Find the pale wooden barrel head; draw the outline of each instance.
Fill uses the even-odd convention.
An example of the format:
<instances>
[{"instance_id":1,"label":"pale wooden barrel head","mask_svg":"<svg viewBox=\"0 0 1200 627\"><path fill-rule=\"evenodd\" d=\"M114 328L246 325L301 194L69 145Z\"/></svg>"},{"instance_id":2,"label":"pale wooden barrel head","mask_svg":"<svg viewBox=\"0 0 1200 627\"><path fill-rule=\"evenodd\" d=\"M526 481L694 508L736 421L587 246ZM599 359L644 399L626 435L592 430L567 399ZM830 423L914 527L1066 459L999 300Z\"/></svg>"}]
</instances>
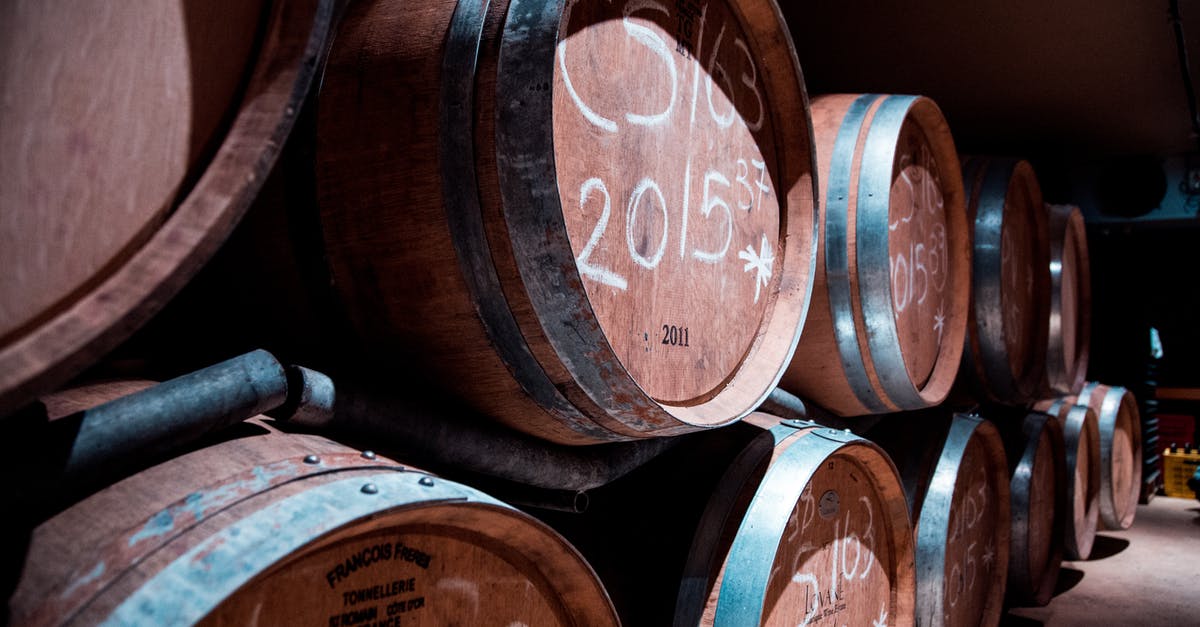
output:
<instances>
[{"instance_id":1,"label":"pale wooden barrel head","mask_svg":"<svg viewBox=\"0 0 1200 627\"><path fill-rule=\"evenodd\" d=\"M1072 541L1068 543L1068 553L1077 559L1085 559L1089 556L1094 539L1094 531L1098 517L1099 482L1098 477L1099 460L1098 455L1098 434L1096 430L1096 422L1093 414L1076 432L1074 439L1075 454L1073 462L1068 465L1073 467L1071 505L1073 523L1068 531Z\"/></svg>"},{"instance_id":2,"label":"pale wooden barrel head","mask_svg":"<svg viewBox=\"0 0 1200 627\"><path fill-rule=\"evenodd\" d=\"M311 79L332 17L332 0L305 0L284 4L260 1L117 3L9 2L0 7L0 95L6 107L0 122L0 250L0 396L0 413L6 413L61 384L129 335L172 297L215 251L250 204L286 138Z\"/></svg>"},{"instance_id":3,"label":"pale wooden barrel head","mask_svg":"<svg viewBox=\"0 0 1200 627\"><path fill-rule=\"evenodd\" d=\"M1077 358L1078 344L1077 336L1080 330L1077 322L1079 313L1079 277L1074 273L1066 273L1063 277L1061 290L1063 323L1062 332L1063 359L1069 364L1074 363ZM1077 267L1080 262L1078 247L1073 239L1068 239L1064 244L1064 249L1062 262L1064 269Z\"/></svg>"},{"instance_id":4,"label":"pale wooden barrel head","mask_svg":"<svg viewBox=\"0 0 1200 627\"><path fill-rule=\"evenodd\" d=\"M818 624L822 619L844 624L868 624L912 615L915 589L912 567L912 534L899 476L885 453L872 443L847 433L757 413L745 420L768 430L776 445L767 458L750 446L730 467L704 513L694 539L677 608L675 624L724 624L743 620L766 625ZM705 574L707 599L694 599L689 579Z\"/></svg>"},{"instance_id":5,"label":"pale wooden barrel head","mask_svg":"<svg viewBox=\"0 0 1200 627\"><path fill-rule=\"evenodd\" d=\"M1034 409L1056 416L1063 427L1065 458L1067 477L1066 515L1064 527L1065 553L1069 559L1087 559L1093 546L1100 509L1100 438L1097 415L1091 408L1084 405L1075 405L1075 397L1064 397L1059 399L1047 399L1034 404Z\"/></svg>"},{"instance_id":6,"label":"pale wooden barrel head","mask_svg":"<svg viewBox=\"0 0 1200 627\"><path fill-rule=\"evenodd\" d=\"M1110 468L1112 488L1111 492L1114 505L1112 517L1106 517L1105 524L1111 529L1127 529L1132 525L1136 512L1142 482L1143 460L1143 449L1141 433L1141 420L1136 401L1130 391L1120 388L1111 388L1108 395L1119 395L1118 411L1111 438L1112 462Z\"/></svg>"},{"instance_id":7,"label":"pale wooden barrel head","mask_svg":"<svg viewBox=\"0 0 1200 627\"><path fill-rule=\"evenodd\" d=\"M1028 584L1036 602L1043 605L1048 602L1054 583L1055 577L1046 573L1058 573L1058 564L1061 560L1061 540L1057 535L1062 532L1055 524L1055 518L1059 516L1057 490L1059 476L1056 469L1061 463L1056 461L1056 452L1061 452L1061 443L1057 448L1048 429L1044 428L1032 444L1035 449L1024 497L1026 512L1023 518L1025 527L1025 549L1026 571L1030 578Z\"/></svg>"},{"instance_id":8,"label":"pale wooden barrel head","mask_svg":"<svg viewBox=\"0 0 1200 627\"><path fill-rule=\"evenodd\" d=\"M1011 375L1017 380L1026 379L1032 353L1036 353L1047 305L1046 299L1040 290L1045 284L1045 268L1040 265L1045 259L1046 238L1041 193L1031 166L1026 161L1021 161L1014 167L1005 198L1006 215L1001 230L1000 266L1001 296L1000 308L1004 323L1004 343L1008 356Z\"/></svg>"},{"instance_id":9,"label":"pale wooden barrel head","mask_svg":"<svg viewBox=\"0 0 1200 627\"><path fill-rule=\"evenodd\" d=\"M1008 460L1010 504L1010 546L1005 599L1009 606L1045 606L1054 592L1063 557L1063 527L1067 492L1065 482L1070 478L1066 471L1063 434L1060 422L1056 417L1022 408L989 407L987 416L1002 435Z\"/></svg>"},{"instance_id":10,"label":"pale wooden barrel head","mask_svg":"<svg viewBox=\"0 0 1200 627\"><path fill-rule=\"evenodd\" d=\"M889 250L893 313L905 366L914 384L920 387L929 379L940 352L946 318L952 303L948 297L949 253L947 246L947 209L943 191L941 165L924 128L913 117L902 126L897 143L889 209Z\"/></svg>"},{"instance_id":11,"label":"pale wooden barrel head","mask_svg":"<svg viewBox=\"0 0 1200 627\"><path fill-rule=\"evenodd\" d=\"M1132 525L1136 512L1141 486L1143 444L1141 437L1141 421L1135 397L1126 388L1090 382L1083 387L1077 401L1096 412L1098 422L1100 482L1100 519L1103 526L1110 529L1127 529Z\"/></svg>"},{"instance_id":12,"label":"pale wooden barrel head","mask_svg":"<svg viewBox=\"0 0 1200 627\"><path fill-rule=\"evenodd\" d=\"M1105 520L1105 524L1117 528L1127 528L1132 523L1133 515L1136 510L1136 493L1140 488L1140 483L1134 476L1140 474L1141 460L1137 458L1131 424L1129 418L1119 418L1111 437L1111 461L1108 466L1111 479L1111 496L1114 506L1113 518ZM1134 499L1128 496L1135 492Z\"/></svg>"},{"instance_id":13,"label":"pale wooden barrel head","mask_svg":"<svg viewBox=\"0 0 1200 627\"><path fill-rule=\"evenodd\" d=\"M779 44L745 27L747 14L764 12L759 3L724 0L705 5L587 2L569 4L561 24L554 84L554 161L566 227L585 293L598 323L621 364L648 395L660 402L690 407L718 394L757 345L784 273L787 247L805 247L802 236L786 241L787 222L812 239L812 205L791 207L798 200L783 177L785 165L775 116L795 109L794 94L776 94L770 75L786 69L767 67L763 46ZM811 265L787 269L802 288L810 282Z\"/></svg>"},{"instance_id":14,"label":"pale wooden barrel head","mask_svg":"<svg viewBox=\"0 0 1200 627\"><path fill-rule=\"evenodd\" d=\"M1089 357L1091 301L1090 269L1084 220L1080 208L1063 205L1047 205L1050 249L1051 304L1046 372L1046 391L1061 394L1077 394L1083 386Z\"/></svg>"},{"instance_id":15,"label":"pale wooden barrel head","mask_svg":"<svg viewBox=\"0 0 1200 627\"><path fill-rule=\"evenodd\" d=\"M816 623L819 618L845 624L866 624L900 619L911 606L899 572L907 555L886 532L897 523L886 518L893 505L886 503L872 474L878 471L863 464L861 458L847 453L830 457L810 479L793 511L776 555L763 612L764 624L781 625Z\"/></svg>"}]
</instances>

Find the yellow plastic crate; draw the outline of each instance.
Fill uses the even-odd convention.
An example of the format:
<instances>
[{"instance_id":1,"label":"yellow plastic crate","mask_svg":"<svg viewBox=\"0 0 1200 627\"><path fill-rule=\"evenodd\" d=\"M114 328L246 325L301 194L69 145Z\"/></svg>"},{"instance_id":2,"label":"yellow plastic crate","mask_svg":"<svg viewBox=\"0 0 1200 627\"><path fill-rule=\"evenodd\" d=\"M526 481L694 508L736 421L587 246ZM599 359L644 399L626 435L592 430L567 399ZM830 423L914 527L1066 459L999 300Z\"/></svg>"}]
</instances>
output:
<instances>
[{"instance_id":1,"label":"yellow plastic crate","mask_svg":"<svg viewBox=\"0 0 1200 627\"><path fill-rule=\"evenodd\" d=\"M1186 498L1196 498L1196 494L1187 484L1188 480L1192 477L1196 469L1200 464L1200 450L1194 449L1187 450L1180 448L1164 450L1164 491L1167 496Z\"/></svg>"}]
</instances>

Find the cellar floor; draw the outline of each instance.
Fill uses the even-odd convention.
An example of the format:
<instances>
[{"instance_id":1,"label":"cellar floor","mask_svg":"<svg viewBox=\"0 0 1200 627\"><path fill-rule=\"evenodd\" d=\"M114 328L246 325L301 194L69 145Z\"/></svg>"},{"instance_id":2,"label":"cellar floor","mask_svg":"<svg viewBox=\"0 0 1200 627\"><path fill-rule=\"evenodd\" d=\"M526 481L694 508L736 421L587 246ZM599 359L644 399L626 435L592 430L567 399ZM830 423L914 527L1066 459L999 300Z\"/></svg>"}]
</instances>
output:
<instances>
[{"instance_id":1,"label":"cellar floor","mask_svg":"<svg viewBox=\"0 0 1200 627\"><path fill-rule=\"evenodd\" d=\"M1058 593L1045 608L1016 608L1009 611L1000 624L1015 627L1043 625L1052 626L1095 625L1200 625L1200 502L1194 499L1157 497L1148 505L1140 505L1132 529L1120 532L1105 531L1098 533L1091 560L1064 562L1058 583Z\"/></svg>"}]
</instances>

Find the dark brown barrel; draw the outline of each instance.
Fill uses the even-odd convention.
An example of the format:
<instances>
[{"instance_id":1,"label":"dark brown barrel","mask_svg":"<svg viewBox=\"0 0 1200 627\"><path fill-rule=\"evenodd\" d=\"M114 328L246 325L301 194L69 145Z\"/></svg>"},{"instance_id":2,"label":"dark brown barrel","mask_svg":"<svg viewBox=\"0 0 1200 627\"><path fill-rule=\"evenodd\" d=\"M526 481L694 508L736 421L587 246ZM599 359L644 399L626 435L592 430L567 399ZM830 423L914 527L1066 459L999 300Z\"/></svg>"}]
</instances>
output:
<instances>
[{"instance_id":1,"label":"dark brown barrel","mask_svg":"<svg viewBox=\"0 0 1200 627\"><path fill-rule=\"evenodd\" d=\"M1131 392L1123 387L1089 382L1083 388L1076 402L1090 407L1097 414L1099 439L1100 493L1099 500L1100 520L1105 528L1117 530L1127 529L1132 525L1136 512L1141 486L1143 448L1141 434L1141 421L1136 400Z\"/></svg>"},{"instance_id":2,"label":"dark brown barrel","mask_svg":"<svg viewBox=\"0 0 1200 627\"><path fill-rule=\"evenodd\" d=\"M755 413L746 420L768 430L775 443L771 449L748 448L730 465L707 506L695 533L676 607L675 626L727 624L805 625L828 619L840 624L904 623L913 611L912 535L899 477L887 456L877 447L850 433Z\"/></svg>"},{"instance_id":3,"label":"dark brown barrel","mask_svg":"<svg viewBox=\"0 0 1200 627\"><path fill-rule=\"evenodd\" d=\"M971 303L962 371L975 395L980 399L1012 404L1026 403L1039 396L1045 371L1050 298L1049 289L1049 250L1046 215L1039 186L1032 167L1026 161L975 157L964 162L968 222L971 226L973 247Z\"/></svg>"},{"instance_id":4,"label":"dark brown barrel","mask_svg":"<svg viewBox=\"0 0 1200 627\"><path fill-rule=\"evenodd\" d=\"M998 625L1005 593L1010 541L1010 504L1008 466L1001 436L992 424L975 416L959 415L947 416L941 412L920 416L921 428L901 424L899 420L884 423L870 434L894 458L900 471L913 518L916 547L917 594L916 621L918 625Z\"/></svg>"},{"instance_id":5,"label":"dark brown barrel","mask_svg":"<svg viewBox=\"0 0 1200 627\"><path fill-rule=\"evenodd\" d=\"M970 254L960 163L947 125L938 107L926 97L868 94L823 96L814 99L812 109L818 154L823 215L822 236L811 312L790 367L781 382L783 388L843 416L873 414L930 407L946 398L959 367L967 320L970 274Z\"/></svg>"},{"instance_id":6,"label":"dark brown barrel","mask_svg":"<svg viewBox=\"0 0 1200 627\"><path fill-rule=\"evenodd\" d=\"M267 421L254 419L227 441L177 457L111 486L63 511L34 530L19 584L8 605L14 624L256 624L314 623L340 625L401 621L405 624L618 624L610 600L590 567L566 541L538 521L471 488L317 436L281 433ZM46 400L53 415L113 398L113 386L70 391Z\"/></svg>"},{"instance_id":7,"label":"dark brown barrel","mask_svg":"<svg viewBox=\"0 0 1200 627\"><path fill-rule=\"evenodd\" d=\"M674 434L729 423L751 412L775 385L792 352L808 306L816 244L814 163L804 85L788 36L772 0L725 0L705 5L666 3L431 3L418 11L402 0L352 4L331 53L320 98L317 168L321 220L334 286L358 335L376 356L401 356L481 412L517 429L561 443L587 443Z\"/></svg>"},{"instance_id":8,"label":"dark brown barrel","mask_svg":"<svg viewBox=\"0 0 1200 627\"><path fill-rule=\"evenodd\" d=\"M1083 386L1087 369L1090 339L1091 293L1089 261L1086 232L1082 214L1077 207L1061 205L1047 205L1050 248L1051 301L1046 372L1046 392L1052 394L1077 394Z\"/></svg>"},{"instance_id":9,"label":"dark brown barrel","mask_svg":"<svg viewBox=\"0 0 1200 627\"><path fill-rule=\"evenodd\" d=\"M1027 412L1022 420L1010 420L1003 416L995 416L995 423L1004 438L1011 473L1010 490L1011 535L1006 598L1010 605L1045 606L1054 592L1063 557L1063 529L1067 504L1066 491L1069 476L1066 471L1063 431L1060 422L1055 418L1039 412Z\"/></svg>"},{"instance_id":10,"label":"dark brown barrel","mask_svg":"<svg viewBox=\"0 0 1200 627\"><path fill-rule=\"evenodd\" d=\"M1063 426L1065 458L1067 473L1067 513L1064 526L1065 554L1068 559L1087 559L1090 555L1095 536L1099 515L1100 469L1099 432L1096 414L1088 406L1075 406L1069 396L1065 399L1044 400L1034 404L1035 409L1057 417Z\"/></svg>"},{"instance_id":11,"label":"dark brown barrel","mask_svg":"<svg viewBox=\"0 0 1200 627\"><path fill-rule=\"evenodd\" d=\"M291 129L330 34L333 0L166 2L145 6L90 0L86 2L6 3L0 10L0 37L9 51L0 70L0 86L5 104L0 123L0 250L0 416L55 388L122 341L172 297L215 251L251 203Z\"/></svg>"}]
</instances>

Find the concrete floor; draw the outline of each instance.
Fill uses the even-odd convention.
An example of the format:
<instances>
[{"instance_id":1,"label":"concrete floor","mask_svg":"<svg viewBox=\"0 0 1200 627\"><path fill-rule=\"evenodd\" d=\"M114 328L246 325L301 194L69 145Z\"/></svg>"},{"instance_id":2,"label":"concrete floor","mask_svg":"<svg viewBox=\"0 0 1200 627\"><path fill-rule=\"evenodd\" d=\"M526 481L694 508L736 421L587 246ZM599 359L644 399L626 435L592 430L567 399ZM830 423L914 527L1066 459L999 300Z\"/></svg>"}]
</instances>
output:
<instances>
[{"instance_id":1,"label":"concrete floor","mask_svg":"<svg viewBox=\"0 0 1200 627\"><path fill-rule=\"evenodd\" d=\"M1038 626L1111 625L1200 626L1200 502L1194 499L1157 497L1148 505L1139 506L1133 526L1124 532L1103 531L1098 533L1091 560L1064 563L1058 582L1058 591L1048 606L1041 608L1013 608L1000 623L1012 627Z\"/></svg>"}]
</instances>

